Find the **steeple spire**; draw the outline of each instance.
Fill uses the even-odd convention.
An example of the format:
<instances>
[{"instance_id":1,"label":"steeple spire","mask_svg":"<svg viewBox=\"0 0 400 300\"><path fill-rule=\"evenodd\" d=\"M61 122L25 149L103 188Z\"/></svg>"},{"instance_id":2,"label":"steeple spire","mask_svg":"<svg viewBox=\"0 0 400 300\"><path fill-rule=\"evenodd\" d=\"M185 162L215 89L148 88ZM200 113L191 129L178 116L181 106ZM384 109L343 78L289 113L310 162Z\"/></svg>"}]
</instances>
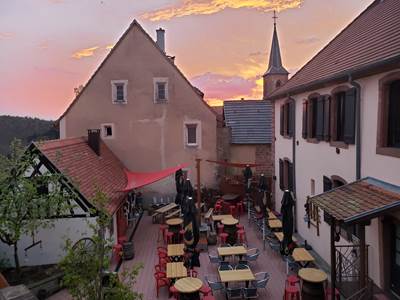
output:
<instances>
[{"instance_id":1,"label":"steeple spire","mask_svg":"<svg viewBox=\"0 0 400 300\"><path fill-rule=\"evenodd\" d=\"M264 75L264 76L268 74L288 74L288 71L282 66L282 62L281 58L280 49L277 32L276 27L276 20L278 17L276 16L276 12L274 9L274 14L272 18L274 19L274 29L272 42L269 61L268 69Z\"/></svg>"}]
</instances>

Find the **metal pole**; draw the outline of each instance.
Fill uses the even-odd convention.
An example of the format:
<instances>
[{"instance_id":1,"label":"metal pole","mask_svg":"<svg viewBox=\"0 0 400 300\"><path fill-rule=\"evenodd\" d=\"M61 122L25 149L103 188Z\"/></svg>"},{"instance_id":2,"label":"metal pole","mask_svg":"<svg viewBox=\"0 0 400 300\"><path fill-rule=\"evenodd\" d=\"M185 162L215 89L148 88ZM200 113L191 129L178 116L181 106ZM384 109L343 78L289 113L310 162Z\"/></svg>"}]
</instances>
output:
<instances>
[{"instance_id":1,"label":"metal pole","mask_svg":"<svg viewBox=\"0 0 400 300\"><path fill-rule=\"evenodd\" d=\"M266 221L265 217L261 220L263 220L263 226L262 230L263 238L263 250L265 250L265 225Z\"/></svg>"},{"instance_id":2,"label":"metal pole","mask_svg":"<svg viewBox=\"0 0 400 300\"><path fill-rule=\"evenodd\" d=\"M332 216L330 235L331 259L331 300L335 300L336 279L336 263L335 234L335 220Z\"/></svg>"},{"instance_id":3,"label":"metal pole","mask_svg":"<svg viewBox=\"0 0 400 300\"><path fill-rule=\"evenodd\" d=\"M196 160L197 178L197 206L199 213L198 212L199 225L200 227L201 217L201 211L200 213L201 205L201 183L200 176L201 174L200 169L200 165L201 159L197 158Z\"/></svg>"}]
</instances>

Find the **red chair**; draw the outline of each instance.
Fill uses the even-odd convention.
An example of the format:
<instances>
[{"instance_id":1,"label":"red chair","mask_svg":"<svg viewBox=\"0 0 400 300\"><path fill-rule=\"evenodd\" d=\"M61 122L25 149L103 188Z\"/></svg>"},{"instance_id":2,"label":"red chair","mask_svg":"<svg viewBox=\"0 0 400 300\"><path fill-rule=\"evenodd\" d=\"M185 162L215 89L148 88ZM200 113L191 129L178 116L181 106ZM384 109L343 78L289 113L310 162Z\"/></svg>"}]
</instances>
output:
<instances>
[{"instance_id":1,"label":"red chair","mask_svg":"<svg viewBox=\"0 0 400 300\"><path fill-rule=\"evenodd\" d=\"M171 244L173 243L173 239L174 233L169 231L168 230L166 234L167 240L167 244Z\"/></svg>"},{"instance_id":2,"label":"red chair","mask_svg":"<svg viewBox=\"0 0 400 300\"><path fill-rule=\"evenodd\" d=\"M190 277L197 278L198 276L198 272L192 269L188 269L187 272L187 276Z\"/></svg>"},{"instance_id":3,"label":"red chair","mask_svg":"<svg viewBox=\"0 0 400 300\"><path fill-rule=\"evenodd\" d=\"M209 296L206 296L202 299L205 300L215 300L215 297L211 295L207 295Z\"/></svg>"},{"instance_id":4,"label":"red chair","mask_svg":"<svg viewBox=\"0 0 400 300\"><path fill-rule=\"evenodd\" d=\"M203 284L200 290L200 293L202 293L204 297L203 299L205 299L205 297L207 297L210 293L211 295L212 291L210 287L208 285L204 284Z\"/></svg>"},{"instance_id":5,"label":"red chair","mask_svg":"<svg viewBox=\"0 0 400 300\"><path fill-rule=\"evenodd\" d=\"M170 284L170 281L164 276L165 274L166 273L158 272L154 274L155 279L156 283L157 299L159 295L159 291L161 287L165 287L169 288Z\"/></svg>"},{"instance_id":6,"label":"red chair","mask_svg":"<svg viewBox=\"0 0 400 300\"><path fill-rule=\"evenodd\" d=\"M167 248L163 247L157 247L157 252L160 253L166 253L166 255L168 251Z\"/></svg>"},{"instance_id":7,"label":"red chair","mask_svg":"<svg viewBox=\"0 0 400 300\"><path fill-rule=\"evenodd\" d=\"M161 234L164 244L165 242L165 233L168 228L168 225L166 225L162 224L164 225L159 225L159 230L158 234L157 241L158 242L160 238L160 234Z\"/></svg>"},{"instance_id":8,"label":"red chair","mask_svg":"<svg viewBox=\"0 0 400 300\"><path fill-rule=\"evenodd\" d=\"M169 289L170 293L173 295L174 299L178 300L179 298L179 291L172 285Z\"/></svg>"},{"instance_id":9,"label":"red chair","mask_svg":"<svg viewBox=\"0 0 400 300\"><path fill-rule=\"evenodd\" d=\"M243 201L241 201L237 203L237 208L239 215L243 214L244 212L244 205Z\"/></svg>"},{"instance_id":10,"label":"red chair","mask_svg":"<svg viewBox=\"0 0 400 300\"><path fill-rule=\"evenodd\" d=\"M230 205L229 207L229 211L232 216L236 216L237 212L236 210L236 206L234 205Z\"/></svg>"},{"instance_id":11,"label":"red chair","mask_svg":"<svg viewBox=\"0 0 400 300\"><path fill-rule=\"evenodd\" d=\"M179 232L180 237L180 241L183 241L184 239L185 230L183 229L182 228Z\"/></svg>"},{"instance_id":12,"label":"red chair","mask_svg":"<svg viewBox=\"0 0 400 300\"><path fill-rule=\"evenodd\" d=\"M236 227L238 230L244 230L244 225L240 224L237 224Z\"/></svg>"},{"instance_id":13,"label":"red chair","mask_svg":"<svg viewBox=\"0 0 400 300\"><path fill-rule=\"evenodd\" d=\"M164 266L159 264L158 264L156 265L155 266L155 272L157 273L161 272L165 272L165 264Z\"/></svg>"},{"instance_id":14,"label":"red chair","mask_svg":"<svg viewBox=\"0 0 400 300\"><path fill-rule=\"evenodd\" d=\"M237 242L242 244L245 243L246 239L246 235L244 230L242 229L238 230L237 229L236 235L237 233Z\"/></svg>"},{"instance_id":15,"label":"red chair","mask_svg":"<svg viewBox=\"0 0 400 300\"><path fill-rule=\"evenodd\" d=\"M216 204L214 208L214 212L217 214L220 214L222 211L222 205L218 204Z\"/></svg>"},{"instance_id":16,"label":"red chair","mask_svg":"<svg viewBox=\"0 0 400 300\"><path fill-rule=\"evenodd\" d=\"M219 234L223 233L224 227L224 225L220 223L217 224L217 228L218 234Z\"/></svg>"},{"instance_id":17,"label":"red chair","mask_svg":"<svg viewBox=\"0 0 400 300\"><path fill-rule=\"evenodd\" d=\"M299 284L300 280L298 276L294 275L289 275L286 280L286 285L293 286L295 286L298 282Z\"/></svg>"},{"instance_id":18,"label":"red chair","mask_svg":"<svg viewBox=\"0 0 400 300\"><path fill-rule=\"evenodd\" d=\"M219 233L220 240L220 244L226 244L227 239L228 235L227 233L221 233L220 235Z\"/></svg>"},{"instance_id":19,"label":"red chair","mask_svg":"<svg viewBox=\"0 0 400 300\"><path fill-rule=\"evenodd\" d=\"M285 289L284 300L300 300L300 291L298 287L296 286L287 286Z\"/></svg>"},{"instance_id":20,"label":"red chair","mask_svg":"<svg viewBox=\"0 0 400 300\"><path fill-rule=\"evenodd\" d=\"M159 264L162 268L166 269L166 267L167 263L168 263L170 262L168 258L159 258Z\"/></svg>"}]
</instances>

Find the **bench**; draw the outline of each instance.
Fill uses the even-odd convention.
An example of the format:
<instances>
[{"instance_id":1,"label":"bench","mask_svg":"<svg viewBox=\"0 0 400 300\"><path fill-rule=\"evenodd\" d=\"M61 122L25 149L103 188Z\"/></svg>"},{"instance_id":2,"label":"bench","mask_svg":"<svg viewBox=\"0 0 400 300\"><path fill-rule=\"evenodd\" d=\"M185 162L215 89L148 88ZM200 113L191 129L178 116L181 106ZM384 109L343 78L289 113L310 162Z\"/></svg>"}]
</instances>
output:
<instances>
[{"instance_id":1,"label":"bench","mask_svg":"<svg viewBox=\"0 0 400 300\"><path fill-rule=\"evenodd\" d=\"M181 211L182 210L178 209L174 211L165 216L165 219L169 219L175 216L179 216Z\"/></svg>"}]
</instances>

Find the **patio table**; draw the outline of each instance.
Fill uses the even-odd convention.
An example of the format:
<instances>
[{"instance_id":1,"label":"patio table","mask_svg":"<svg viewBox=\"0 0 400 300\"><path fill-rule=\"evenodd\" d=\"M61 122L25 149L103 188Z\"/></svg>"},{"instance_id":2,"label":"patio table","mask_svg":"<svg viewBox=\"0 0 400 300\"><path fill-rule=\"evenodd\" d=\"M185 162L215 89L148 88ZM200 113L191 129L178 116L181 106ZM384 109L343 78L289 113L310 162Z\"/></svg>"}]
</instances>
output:
<instances>
[{"instance_id":1,"label":"patio table","mask_svg":"<svg viewBox=\"0 0 400 300\"><path fill-rule=\"evenodd\" d=\"M203 283L200 279L191 277L185 277L187 278L182 278L177 280L174 285L174 286L178 291L180 293L179 298L181 300L188 300L186 299L195 300L199 300L200 298L199 291L202 287Z\"/></svg>"},{"instance_id":2,"label":"patio table","mask_svg":"<svg viewBox=\"0 0 400 300\"><path fill-rule=\"evenodd\" d=\"M187 270L183 263L184 262L170 262L172 263L167 263L166 274L167 278L171 279L187 277Z\"/></svg>"},{"instance_id":3,"label":"patio table","mask_svg":"<svg viewBox=\"0 0 400 300\"><path fill-rule=\"evenodd\" d=\"M233 219L233 216L229 214L225 214L223 215L212 215L212 219L214 222L221 221L225 219Z\"/></svg>"},{"instance_id":4,"label":"patio table","mask_svg":"<svg viewBox=\"0 0 400 300\"><path fill-rule=\"evenodd\" d=\"M236 201L239 197L239 195L235 194L226 194L221 197L224 201Z\"/></svg>"},{"instance_id":5,"label":"patio table","mask_svg":"<svg viewBox=\"0 0 400 300\"><path fill-rule=\"evenodd\" d=\"M179 231L181 227L182 222L183 224L183 219L181 218L173 218L168 220L167 219L166 223L169 227L169 230L174 233L173 240L175 242L179 241Z\"/></svg>"},{"instance_id":6,"label":"patio table","mask_svg":"<svg viewBox=\"0 0 400 300\"><path fill-rule=\"evenodd\" d=\"M268 219L271 220L278 219L278 218L274 213L270 211L269 213L268 211Z\"/></svg>"},{"instance_id":7,"label":"patio table","mask_svg":"<svg viewBox=\"0 0 400 300\"><path fill-rule=\"evenodd\" d=\"M154 211L161 214L163 214L177 207L177 204L173 203L171 203L169 204L164 206Z\"/></svg>"},{"instance_id":8,"label":"patio table","mask_svg":"<svg viewBox=\"0 0 400 300\"><path fill-rule=\"evenodd\" d=\"M244 269L242 270L237 270L219 271L219 275L222 283L223 282L227 287L229 282L246 282L246 287L248 287L249 281L255 280L255 276L254 275L250 269Z\"/></svg>"},{"instance_id":9,"label":"patio table","mask_svg":"<svg viewBox=\"0 0 400 300\"><path fill-rule=\"evenodd\" d=\"M184 249L185 245L183 244L169 244L167 247L167 254L169 258L170 256L173 261L178 261L180 257L182 257L184 254Z\"/></svg>"},{"instance_id":10,"label":"patio table","mask_svg":"<svg viewBox=\"0 0 400 300\"><path fill-rule=\"evenodd\" d=\"M217 250L218 253L222 258L224 260L226 255L227 256L238 255L240 259L241 259L243 255L247 254L247 249L243 246L235 246L231 247L218 247Z\"/></svg>"},{"instance_id":11,"label":"patio table","mask_svg":"<svg viewBox=\"0 0 400 300\"><path fill-rule=\"evenodd\" d=\"M314 257L304 248L295 248L293 251L292 256L295 261L300 264L303 268L307 266L310 262L314 261Z\"/></svg>"},{"instance_id":12,"label":"patio table","mask_svg":"<svg viewBox=\"0 0 400 300\"><path fill-rule=\"evenodd\" d=\"M299 270L298 274L302 281L302 299L306 300L310 300L319 299L323 298L325 293L324 288L324 283L327 279L327 274L321 270L313 268L303 268Z\"/></svg>"},{"instance_id":13,"label":"patio table","mask_svg":"<svg viewBox=\"0 0 400 300\"><path fill-rule=\"evenodd\" d=\"M271 229L277 229L282 228L282 222L278 219L274 219L272 220L268 220L268 224Z\"/></svg>"},{"instance_id":14,"label":"patio table","mask_svg":"<svg viewBox=\"0 0 400 300\"><path fill-rule=\"evenodd\" d=\"M226 218L221 221L221 222L224 226L224 232L228 234L227 240L227 244L228 243L232 245L236 243L237 239L236 235L237 229L236 224L240 223L239 222L237 219L233 218Z\"/></svg>"},{"instance_id":15,"label":"patio table","mask_svg":"<svg viewBox=\"0 0 400 300\"><path fill-rule=\"evenodd\" d=\"M284 238L283 232L274 232L274 234L280 243L281 242L283 241L283 236ZM297 239L293 236L292 235L292 240L295 242L297 242Z\"/></svg>"}]
</instances>

